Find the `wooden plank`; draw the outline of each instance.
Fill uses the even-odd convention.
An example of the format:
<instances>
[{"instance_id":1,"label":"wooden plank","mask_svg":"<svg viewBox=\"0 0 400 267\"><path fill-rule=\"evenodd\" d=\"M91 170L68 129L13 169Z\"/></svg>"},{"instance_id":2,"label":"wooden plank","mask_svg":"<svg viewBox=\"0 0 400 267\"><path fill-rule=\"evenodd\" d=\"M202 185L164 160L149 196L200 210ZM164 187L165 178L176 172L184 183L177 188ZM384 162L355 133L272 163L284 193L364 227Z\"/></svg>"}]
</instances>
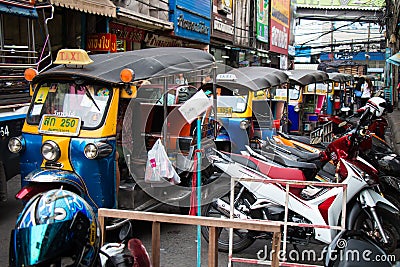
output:
<instances>
[{"instance_id":1,"label":"wooden plank","mask_svg":"<svg viewBox=\"0 0 400 267\"><path fill-rule=\"evenodd\" d=\"M281 240L281 233L277 232L275 232L274 234L273 232L272 245L271 267L279 267L279 256Z\"/></svg>"},{"instance_id":2,"label":"wooden plank","mask_svg":"<svg viewBox=\"0 0 400 267\"><path fill-rule=\"evenodd\" d=\"M180 215L146 212L124 210L108 209L102 208L98 210L98 216L129 219L134 220L151 221L155 221L163 223L170 223L190 225L199 225L213 227L231 228L240 229L245 229L257 231L270 232L280 232L282 223L280 222L274 222L262 220L246 220L234 219L234 220L219 218L202 217L185 215Z\"/></svg>"},{"instance_id":3,"label":"wooden plank","mask_svg":"<svg viewBox=\"0 0 400 267\"><path fill-rule=\"evenodd\" d=\"M159 267L160 265L160 222L154 221L153 220L152 227L152 266L155 267Z\"/></svg>"},{"instance_id":4,"label":"wooden plank","mask_svg":"<svg viewBox=\"0 0 400 267\"><path fill-rule=\"evenodd\" d=\"M209 239L208 259L208 267L218 267L218 243L217 228L215 227L209 227Z\"/></svg>"},{"instance_id":5,"label":"wooden plank","mask_svg":"<svg viewBox=\"0 0 400 267\"><path fill-rule=\"evenodd\" d=\"M105 231L106 233L105 228L104 217L98 217L98 221L101 233L101 240L100 247L103 246L103 245L105 241Z\"/></svg>"}]
</instances>

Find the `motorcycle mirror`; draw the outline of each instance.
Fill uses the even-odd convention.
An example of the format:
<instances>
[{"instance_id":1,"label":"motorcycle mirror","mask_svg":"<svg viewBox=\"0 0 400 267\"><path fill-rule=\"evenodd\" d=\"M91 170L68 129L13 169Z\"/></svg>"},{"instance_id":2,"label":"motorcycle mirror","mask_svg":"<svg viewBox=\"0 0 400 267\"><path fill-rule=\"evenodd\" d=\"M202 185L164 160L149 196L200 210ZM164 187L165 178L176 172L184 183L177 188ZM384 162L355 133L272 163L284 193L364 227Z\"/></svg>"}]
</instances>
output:
<instances>
[{"instance_id":1,"label":"motorcycle mirror","mask_svg":"<svg viewBox=\"0 0 400 267\"><path fill-rule=\"evenodd\" d=\"M132 232L132 225L130 221L127 221L121 228L119 234L119 240L122 241L126 240L131 236Z\"/></svg>"}]
</instances>

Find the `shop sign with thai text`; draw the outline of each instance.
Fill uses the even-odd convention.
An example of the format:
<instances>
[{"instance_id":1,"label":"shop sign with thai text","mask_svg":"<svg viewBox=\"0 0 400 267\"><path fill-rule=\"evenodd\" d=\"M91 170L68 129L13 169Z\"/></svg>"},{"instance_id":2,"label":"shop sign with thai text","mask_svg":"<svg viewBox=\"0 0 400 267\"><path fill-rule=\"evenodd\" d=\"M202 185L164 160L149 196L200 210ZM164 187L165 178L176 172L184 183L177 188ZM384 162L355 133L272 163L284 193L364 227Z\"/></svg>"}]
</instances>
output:
<instances>
[{"instance_id":1,"label":"shop sign with thai text","mask_svg":"<svg viewBox=\"0 0 400 267\"><path fill-rule=\"evenodd\" d=\"M115 34L117 38L116 39L129 41L139 43L144 40L145 36L145 32L144 30L116 23L110 23L110 29L111 33Z\"/></svg>"},{"instance_id":2,"label":"shop sign with thai text","mask_svg":"<svg viewBox=\"0 0 400 267\"><path fill-rule=\"evenodd\" d=\"M87 50L92 51L112 52L116 52L117 51L117 47L116 42L117 39L115 34L107 33L101 33L97 34L94 34L88 35L87 40Z\"/></svg>"}]
</instances>

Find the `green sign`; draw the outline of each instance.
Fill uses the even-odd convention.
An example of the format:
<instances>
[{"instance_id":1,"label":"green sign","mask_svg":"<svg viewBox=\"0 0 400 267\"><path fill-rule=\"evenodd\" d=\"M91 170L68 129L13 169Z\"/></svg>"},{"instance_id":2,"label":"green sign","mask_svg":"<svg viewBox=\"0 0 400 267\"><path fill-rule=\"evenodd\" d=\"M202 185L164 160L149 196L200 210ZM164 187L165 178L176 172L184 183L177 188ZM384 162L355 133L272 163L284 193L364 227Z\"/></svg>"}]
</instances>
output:
<instances>
[{"instance_id":1,"label":"green sign","mask_svg":"<svg viewBox=\"0 0 400 267\"><path fill-rule=\"evenodd\" d=\"M269 15L268 17L269 4L268 0L257 0L257 5L256 9L257 15L257 20L256 24L257 28L256 32L258 40L264 42L268 42L269 34L269 22L268 24Z\"/></svg>"}]
</instances>

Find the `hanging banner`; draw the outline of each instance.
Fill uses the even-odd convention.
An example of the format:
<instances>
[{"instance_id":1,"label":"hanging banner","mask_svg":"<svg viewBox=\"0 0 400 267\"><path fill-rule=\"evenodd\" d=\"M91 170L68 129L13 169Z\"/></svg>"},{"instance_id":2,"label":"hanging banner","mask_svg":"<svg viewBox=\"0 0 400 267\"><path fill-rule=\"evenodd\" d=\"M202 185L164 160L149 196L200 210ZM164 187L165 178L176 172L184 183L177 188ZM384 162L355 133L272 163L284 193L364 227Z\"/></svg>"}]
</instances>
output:
<instances>
[{"instance_id":1,"label":"hanging banner","mask_svg":"<svg viewBox=\"0 0 400 267\"><path fill-rule=\"evenodd\" d=\"M269 25L268 21L269 19L268 12L268 8L269 0L257 0L257 4L256 8L257 18L256 25L257 27L256 32L257 36L257 40L264 42L268 42L269 36L269 29L268 25Z\"/></svg>"},{"instance_id":2,"label":"hanging banner","mask_svg":"<svg viewBox=\"0 0 400 267\"><path fill-rule=\"evenodd\" d=\"M107 33L101 33L97 34L94 34L88 35L87 40L87 50L92 51L111 52L115 52L117 51L117 47L116 42L117 39L115 34Z\"/></svg>"}]
</instances>

